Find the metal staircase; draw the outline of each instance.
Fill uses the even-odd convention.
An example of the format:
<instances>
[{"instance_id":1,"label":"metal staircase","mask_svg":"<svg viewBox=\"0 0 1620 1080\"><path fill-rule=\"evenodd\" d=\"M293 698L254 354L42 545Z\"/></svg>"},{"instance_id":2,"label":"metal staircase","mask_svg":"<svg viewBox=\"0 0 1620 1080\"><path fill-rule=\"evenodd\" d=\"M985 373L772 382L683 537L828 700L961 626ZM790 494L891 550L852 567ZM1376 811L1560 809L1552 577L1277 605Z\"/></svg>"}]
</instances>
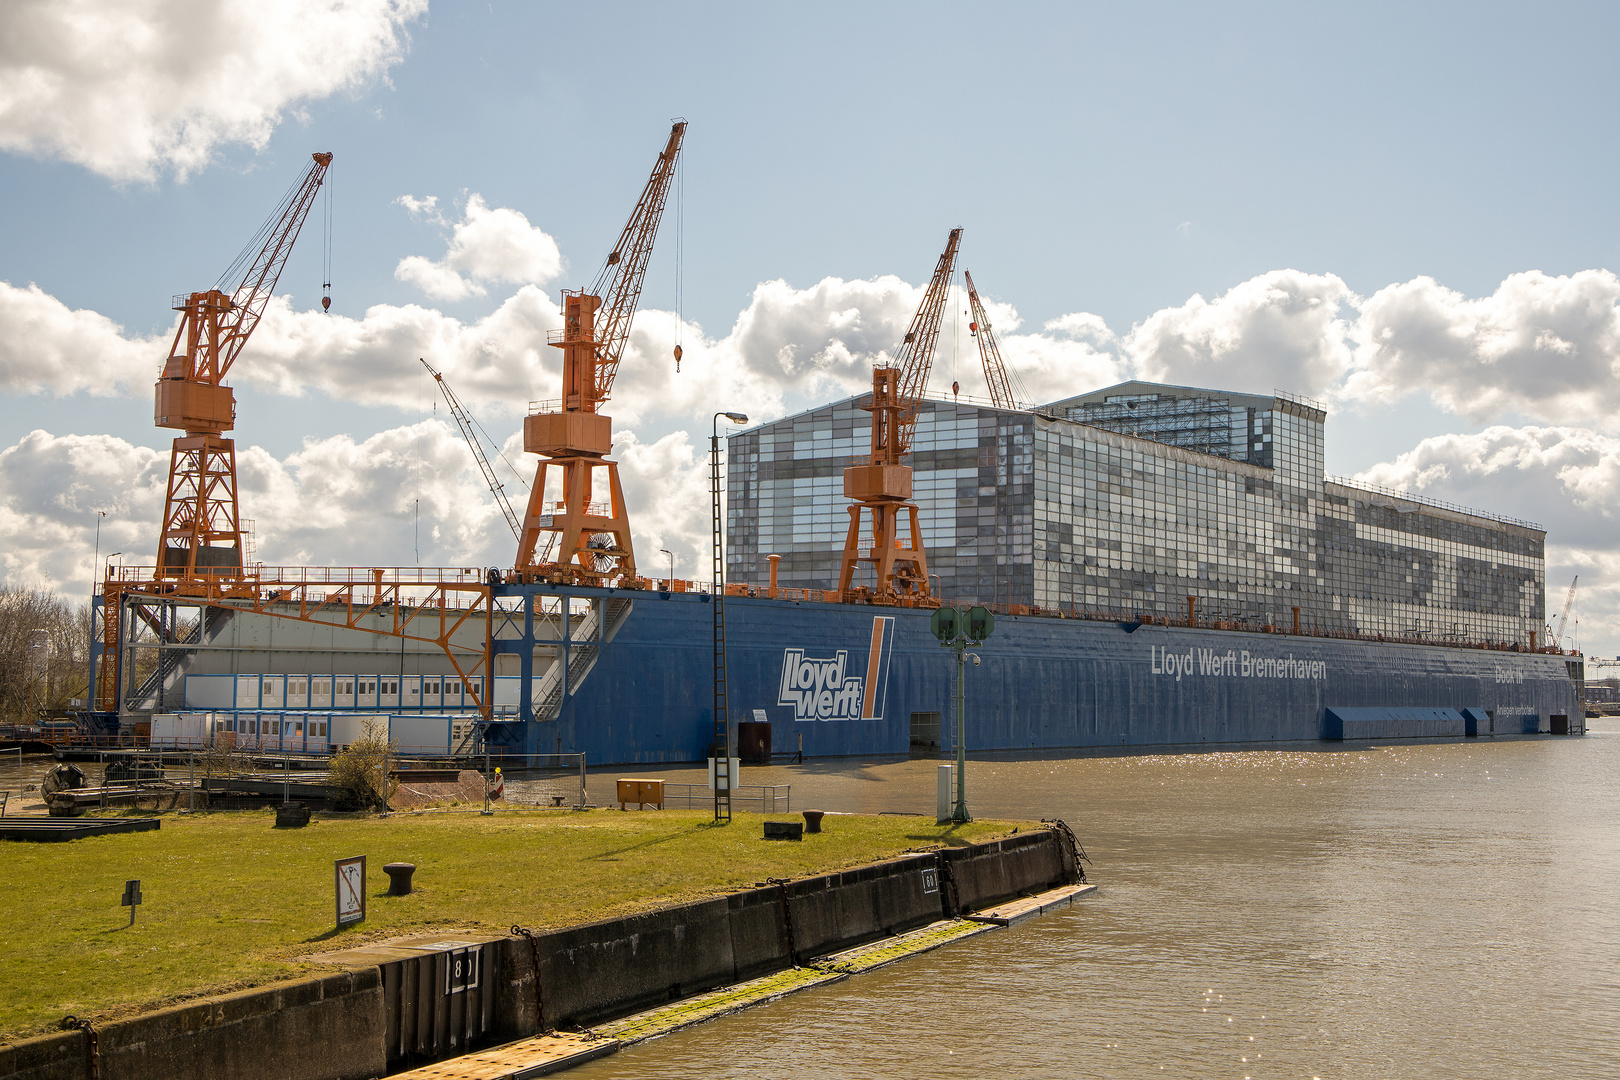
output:
<instances>
[{"instance_id":1,"label":"metal staircase","mask_svg":"<svg viewBox=\"0 0 1620 1080\"><path fill-rule=\"evenodd\" d=\"M600 646L613 637L632 609L633 601L624 597L592 600L590 611L581 621L578 627L568 630L569 645L566 651L559 646L557 655L543 677L535 685L533 703L535 720L539 722L556 720L561 713L565 685L570 693L576 693L600 657ZM566 681L563 675L563 664L565 655L567 659Z\"/></svg>"},{"instance_id":2,"label":"metal staircase","mask_svg":"<svg viewBox=\"0 0 1620 1080\"><path fill-rule=\"evenodd\" d=\"M161 691L167 688L172 677L183 667L193 654L192 650L178 647L160 649L159 660L154 669L146 678L125 700L125 712L156 712L183 705L183 702L165 702ZM183 634L172 638L170 646L201 645L206 625L208 637L214 637L232 615L231 609L223 608L206 609L212 614L206 620L201 617ZM150 618L142 611L143 618L150 623Z\"/></svg>"}]
</instances>

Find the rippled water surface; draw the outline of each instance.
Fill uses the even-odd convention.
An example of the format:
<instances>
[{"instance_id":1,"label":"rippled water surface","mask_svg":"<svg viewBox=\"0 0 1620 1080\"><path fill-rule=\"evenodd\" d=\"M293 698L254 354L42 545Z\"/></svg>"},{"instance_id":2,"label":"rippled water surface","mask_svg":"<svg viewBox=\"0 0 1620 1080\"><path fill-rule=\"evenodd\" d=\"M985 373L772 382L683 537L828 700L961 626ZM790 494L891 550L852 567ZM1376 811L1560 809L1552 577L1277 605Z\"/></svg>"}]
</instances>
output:
<instances>
[{"instance_id":1,"label":"rippled water surface","mask_svg":"<svg viewBox=\"0 0 1620 1080\"><path fill-rule=\"evenodd\" d=\"M1085 842L1101 894L1063 911L635 1047L569 1073L570 1077L1140 1077L1620 1077L1620 729L1612 721L1587 737L1131 757L969 762L969 804L977 816L1064 817ZM792 783L794 805L836 810L933 812L934 761L745 769L743 783ZM606 798L606 778L593 778L593 796Z\"/></svg>"}]
</instances>

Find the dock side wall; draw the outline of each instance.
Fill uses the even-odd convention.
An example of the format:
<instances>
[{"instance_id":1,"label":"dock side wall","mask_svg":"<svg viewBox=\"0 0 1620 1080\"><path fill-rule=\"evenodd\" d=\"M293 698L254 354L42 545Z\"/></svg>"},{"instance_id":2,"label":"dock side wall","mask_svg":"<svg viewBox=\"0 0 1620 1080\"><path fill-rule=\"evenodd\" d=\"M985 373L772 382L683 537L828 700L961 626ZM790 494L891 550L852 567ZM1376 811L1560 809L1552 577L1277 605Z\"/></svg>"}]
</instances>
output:
<instances>
[{"instance_id":1,"label":"dock side wall","mask_svg":"<svg viewBox=\"0 0 1620 1080\"><path fill-rule=\"evenodd\" d=\"M546 1029L593 1024L790 967L808 960L1075 879L1073 854L1056 832L1038 829L990 843L958 846L787 883L771 883L724 897L491 944L499 971L480 1046L523 1037ZM388 1072L390 1021L381 968L369 968L210 998L96 1026L94 1037L78 1029L0 1045L0 1080L163 1080L179 1076L234 1080L362 1080ZM541 978L536 995L536 959Z\"/></svg>"},{"instance_id":2,"label":"dock side wall","mask_svg":"<svg viewBox=\"0 0 1620 1080\"><path fill-rule=\"evenodd\" d=\"M504 942L506 990L498 1007L503 1034L516 1038L539 1030L534 975L537 956L546 1027L590 1025L762 975L1023 894L1036 892L1076 879L1073 855L1055 832L1039 829L990 843L950 848L782 884L770 884L722 898L535 936L533 945L521 937Z\"/></svg>"},{"instance_id":3,"label":"dock side wall","mask_svg":"<svg viewBox=\"0 0 1620 1080\"><path fill-rule=\"evenodd\" d=\"M371 968L210 998L96 1026L94 1036L79 1029L0 1046L0 1078L7 1080L90 1080L95 1077L123 1080L171 1080L176 1077L246 1078L261 1080L365 1080L386 1072L383 995L379 969Z\"/></svg>"}]
</instances>

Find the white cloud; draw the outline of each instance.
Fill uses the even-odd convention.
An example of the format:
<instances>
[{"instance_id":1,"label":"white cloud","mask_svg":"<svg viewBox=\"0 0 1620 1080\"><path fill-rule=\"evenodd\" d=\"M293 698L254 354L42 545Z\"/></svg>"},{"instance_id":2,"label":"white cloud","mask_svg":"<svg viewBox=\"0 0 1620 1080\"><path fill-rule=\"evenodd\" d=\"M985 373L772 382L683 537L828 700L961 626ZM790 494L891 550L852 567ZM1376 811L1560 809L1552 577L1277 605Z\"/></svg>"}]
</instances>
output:
<instances>
[{"instance_id":1,"label":"white cloud","mask_svg":"<svg viewBox=\"0 0 1620 1080\"><path fill-rule=\"evenodd\" d=\"M257 559L267 565L413 565L440 566L510 566L518 546L457 431L445 421L426 420L377 433L361 441L345 435L307 441L301 449L280 460L256 445L238 451L240 511L253 524ZM101 509L101 553L122 552L121 563L152 565L164 494L169 455L110 436L57 436L37 429L0 452L0 582L87 592L94 570L97 511ZM709 553L707 466L687 432L679 431L647 444L627 429L616 434L615 445L642 573L663 575L667 563L659 548L675 550L679 573L689 576L707 571ZM537 458L522 455L519 435L503 449L529 483ZM520 516L526 493L503 464L496 463Z\"/></svg>"},{"instance_id":2,"label":"white cloud","mask_svg":"<svg viewBox=\"0 0 1620 1080\"><path fill-rule=\"evenodd\" d=\"M148 338L126 337L121 326L95 311L71 309L33 283L22 289L0 280L0 392L23 394L46 392L61 396L83 391L99 396L135 394L148 389L157 377L168 345L167 336Z\"/></svg>"},{"instance_id":3,"label":"white cloud","mask_svg":"<svg viewBox=\"0 0 1620 1080\"><path fill-rule=\"evenodd\" d=\"M640 576L662 578L668 575L669 559L659 551L666 548L675 554L675 576L686 579L707 578L711 572L711 498L708 472L707 433L693 435L684 430L672 432L650 443L643 443L632 430L615 432L614 455L619 462L620 480L630 512L632 537Z\"/></svg>"},{"instance_id":4,"label":"white cloud","mask_svg":"<svg viewBox=\"0 0 1620 1080\"><path fill-rule=\"evenodd\" d=\"M1509 276L1492 296L1471 300L1425 276L1379 290L1363 303L1355 334L1360 342L1345 396L1374 402L1389 401L1410 393L1426 393L1441 407L1479 421L1512 412L1552 422L1612 416L1620 403L1620 279L1607 270L1591 270L1559 278L1534 271Z\"/></svg>"},{"instance_id":5,"label":"white cloud","mask_svg":"<svg viewBox=\"0 0 1620 1080\"><path fill-rule=\"evenodd\" d=\"M490 209L479 194L469 194L462 220L454 225L445 256L435 261L415 254L401 260L395 270L395 278L414 285L433 298L452 302L486 294L486 283L540 284L559 275L563 262L555 240L541 229L531 226L523 213L509 208ZM415 216L444 221L435 208L436 197L419 200L405 194L394 201Z\"/></svg>"},{"instance_id":6,"label":"white cloud","mask_svg":"<svg viewBox=\"0 0 1620 1080\"><path fill-rule=\"evenodd\" d=\"M130 561L154 559L159 518L162 512L168 455L107 435L53 435L36 429L0 452L0 579L14 585L71 590L88 598L91 581L100 578L95 565L97 511L105 511L100 530L100 553L124 552Z\"/></svg>"},{"instance_id":7,"label":"white cloud","mask_svg":"<svg viewBox=\"0 0 1620 1080\"><path fill-rule=\"evenodd\" d=\"M1244 281L1210 303L1197 294L1180 307L1162 309L1132 329L1123 340L1124 351L1143 378L1155 381L1265 393L1279 388L1320 397L1339 381L1352 361L1341 311L1356 300L1344 282L1335 275L1313 275L1294 270L1278 270Z\"/></svg>"},{"instance_id":8,"label":"white cloud","mask_svg":"<svg viewBox=\"0 0 1620 1080\"><path fill-rule=\"evenodd\" d=\"M460 398L470 405L515 415L522 412L530 399L556 396L560 376L559 351L546 346L546 332L562 325L558 305L536 286L523 286L485 317L468 323L420 305L376 305L359 318L323 314L317 310L296 311L286 297L273 298L255 334L232 371L233 379L272 393L295 396L317 389L339 400L419 410L439 397L417 359L422 356L442 372Z\"/></svg>"},{"instance_id":9,"label":"white cloud","mask_svg":"<svg viewBox=\"0 0 1620 1080\"><path fill-rule=\"evenodd\" d=\"M0 6L0 149L74 162L117 182L151 181L168 172L180 179L208 165L219 146L236 143L263 150L288 109L372 83L403 58L408 44L405 27L427 11L427 0L289 0L268 4L242 0L181 3L174 0L12 0Z\"/></svg>"},{"instance_id":10,"label":"white cloud","mask_svg":"<svg viewBox=\"0 0 1620 1080\"><path fill-rule=\"evenodd\" d=\"M1615 631L1620 625L1620 538L1616 532L1616 507L1620 505L1620 439L1579 427L1494 426L1476 434L1447 435L1425 439L1409 451L1359 474L1356 479L1535 522L1548 529L1546 599L1549 615L1561 607L1569 582L1576 573L1581 576L1577 605L1585 629L1582 644L1612 656L1620 647Z\"/></svg>"},{"instance_id":11,"label":"white cloud","mask_svg":"<svg viewBox=\"0 0 1620 1080\"><path fill-rule=\"evenodd\" d=\"M1453 434L1427 438L1394 459L1365 470L1355 478L1535 522L1547 527L1558 544L1620 548L1613 529L1616 508L1620 506L1620 439L1581 427L1493 426L1475 434Z\"/></svg>"},{"instance_id":12,"label":"white cloud","mask_svg":"<svg viewBox=\"0 0 1620 1080\"><path fill-rule=\"evenodd\" d=\"M419 199L407 193L394 199L394 204L404 207L413 219L429 221L441 225L447 224L437 206L437 197L431 195Z\"/></svg>"}]
</instances>

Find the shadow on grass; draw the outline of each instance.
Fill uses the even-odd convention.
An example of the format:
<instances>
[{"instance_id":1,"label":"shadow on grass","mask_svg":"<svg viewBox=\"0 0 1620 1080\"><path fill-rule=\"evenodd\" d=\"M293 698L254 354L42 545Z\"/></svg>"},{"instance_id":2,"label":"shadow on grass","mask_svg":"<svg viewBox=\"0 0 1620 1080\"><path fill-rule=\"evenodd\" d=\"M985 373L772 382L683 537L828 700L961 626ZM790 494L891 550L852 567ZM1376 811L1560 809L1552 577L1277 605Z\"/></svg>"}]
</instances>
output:
<instances>
[{"instance_id":1,"label":"shadow on grass","mask_svg":"<svg viewBox=\"0 0 1620 1080\"><path fill-rule=\"evenodd\" d=\"M313 943L326 941L344 933L353 928L349 926L339 927L334 926L323 933L304 939L304 943Z\"/></svg>"},{"instance_id":2,"label":"shadow on grass","mask_svg":"<svg viewBox=\"0 0 1620 1080\"><path fill-rule=\"evenodd\" d=\"M951 847L964 847L973 845L973 841L964 838L956 833L961 823L953 822L942 834L906 834L906 839L939 843Z\"/></svg>"},{"instance_id":3,"label":"shadow on grass","mask_svg":"<svg viewBox=\"0 0 1620 1080\"><path fill-rule=\"evenodd\" d=\"M598 861L646 848L681 838L684 833L671 833L671 834L646 840L638 843L619 848L604 851L585 857L585 861Z\"/></svg>"}]
</instances>

